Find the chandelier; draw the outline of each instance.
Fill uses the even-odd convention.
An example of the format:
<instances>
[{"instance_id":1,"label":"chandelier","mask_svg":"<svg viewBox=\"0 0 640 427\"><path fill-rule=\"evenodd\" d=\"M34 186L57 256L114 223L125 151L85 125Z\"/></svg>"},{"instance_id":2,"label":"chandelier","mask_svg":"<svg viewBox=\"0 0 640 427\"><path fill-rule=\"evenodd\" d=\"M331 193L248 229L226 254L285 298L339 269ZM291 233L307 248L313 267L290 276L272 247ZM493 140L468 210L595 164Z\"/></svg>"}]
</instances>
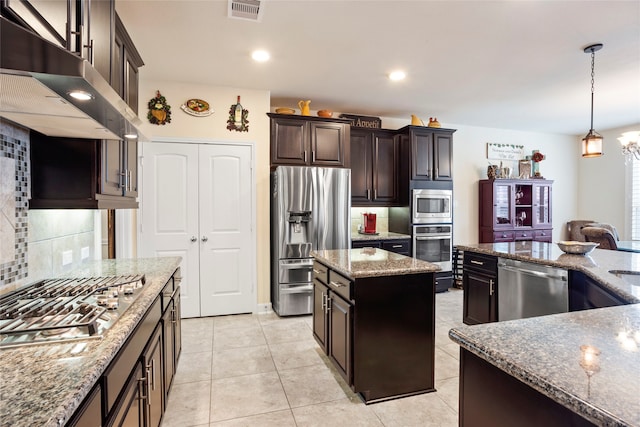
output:
<instances>
[{"instance_id":1,"label":"chandelier","mask_svg":"<svg viewBox=\"0 0 640 427\"><path fill-rule=\"evenodd\" d=\"M630 131L628 132L624 132L621 137L617 138L622 145L622 151L623 155L627 156L627 160L631 160L632 155L638 160L640 160L640 131Z\"/></svg>"},{"instance_id":2,"label":"chandelier","mask_svg":"<svg viewBox=\"0 0 640 427\"><path fill-rule=\"evenodd\" d=\"M599 50L603 47L603 44L594 44L584 48L584 53L591 53L591 124L589 132L582 140L582 157L595 157L602 156L603 152L602 147L603 139L601 135L596 132L593 127L594 82L594 70L595 52Z\"/></svg>"}]
</instances>

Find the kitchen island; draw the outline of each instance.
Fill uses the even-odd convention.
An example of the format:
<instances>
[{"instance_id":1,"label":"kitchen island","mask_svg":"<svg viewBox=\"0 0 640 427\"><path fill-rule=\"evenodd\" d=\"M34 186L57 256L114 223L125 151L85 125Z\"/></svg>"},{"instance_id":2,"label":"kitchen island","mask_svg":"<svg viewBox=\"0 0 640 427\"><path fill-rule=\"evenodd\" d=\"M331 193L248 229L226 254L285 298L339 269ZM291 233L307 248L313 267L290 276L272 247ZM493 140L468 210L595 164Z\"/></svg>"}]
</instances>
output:
<instances>
[{"instance_id":1,"label":"kitchen island","mask_svg":"<svg viewBox=\"0 0 640 427\"><path fill-rule=\"evenodd\" d=\"M555 244L535 242L457 245L463 251L559 267L585 275L627 305L591 309L509 321L454 328L449 333L450 338L461 346L460 426L490 425L549 426L583 425L640 426L640 350L640 287L608 272L612 270L639 270L640 255L599 249L586 256L564 254Z\"/></svg>"},{"instance_id":2,"label":"kitchen island","mask_svg":"<svg viewBox=\"0 0 640 427\"><path fill-rule=\"evenodd\" d=\"M349 386L367 403L434 391L435 274L440 267L427 262L377 248L360 248L347 250L324 250L311 253L315 259L313 268L314 280L313 336L332 361Z\"/></svg>"},{"instance_id":3,"label":"kitchen island","mask_svg":"<svg viewBox=\"0 0 640 427\"><path fill-rule=\"evenodd\" d=\"M138 298L100 338L58 344L52 343L4 349L0 350L0 420L2 426L23 427L66 425L86 399L98 391L97 406L99 414L102 400L107 406L116 399L113 389L120 375L126 379L133 367L127 366L128 371L121 369L109 378L108 374L113 367L124 368L124 360L131 355L126 351L136 344L136 339L147 338L151 333L149 329L157 331L152 336L162 335L158 327L160 314L169 301L160 299L159 295L175 279L175 285L179 285L178 269L181 259L177 257L159 258L93 261L63 277L96 277L145 274L145 284ZM109 414L103 414L103 418L116 413L123 407L115 402ZM137 360L139 353L131 357ZM152 316L155 324L149 323Z\"/></svg>"}]
</instances>

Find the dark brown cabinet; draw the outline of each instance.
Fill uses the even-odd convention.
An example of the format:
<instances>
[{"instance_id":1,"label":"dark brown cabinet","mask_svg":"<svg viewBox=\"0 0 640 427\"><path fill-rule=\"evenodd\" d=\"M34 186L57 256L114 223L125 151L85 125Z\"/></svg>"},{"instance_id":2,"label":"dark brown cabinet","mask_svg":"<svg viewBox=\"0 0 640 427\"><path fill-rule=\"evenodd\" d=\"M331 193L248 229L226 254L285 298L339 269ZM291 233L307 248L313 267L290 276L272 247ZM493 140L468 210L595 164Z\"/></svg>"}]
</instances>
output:
<instances>
[{"instance_id":1,"label":"dark brown cabinet","mask_svg":"<svg viewBox=\"0 0 640 427\"><path fill-rule=\"evenodd\" d=\"M314 300L313 305L313 333L316 340L325 353L327 352L328 320L326 308L328 293L328 288L325 283L321 282L318 278L314 278L314 287L313 296ZM314 266L314 270L316 269L315 264Z\"/></svg>"},{"instance_id":2,"label":"dark brown cabinet","mask_svg":"<svg viewBox=\"0 0 640 427\"><path fill-rule=\"evenodd\" d=\"M114 34L115 22L115 4L114 0L82 0L76 2L81 10L80 35L79 43L76 47L76 52L81 52L81 56L90 62L93 66L104 78L107 82L111 81L112 62L112 46Z\"/></svg>"},{"instance_id":3,"label":"dark brown cabinet","mask_svg":"<svg viewBox=\"0 0 640 427\"><path fill-rule=\"evenodd\" d=\"M31 198L28 206L33 209L42 209L51 208L56 209L69 208L92 209L137 208L137 153L137 145L136 141L98 140L47 137L34 131L31 135L30 148L31 170Z\"/></svg>"},{"instance_id":4,"label":"dark brown cabinet","mask_svg":"<svg viewBox=\"0 0 640 427\"><path fill-rule=\"evenodd\" d=\"M628 301L608 290L597 281L585 274L579 271L570 271L569 292L569 311L578 311L596 308L608 307L629 304Z\"/></svg>"},{"instance_id":5,"label":"dark brown cabinet","mask_svg":"<svg viewBox=\"0 0 640 427\"><path fill-rule=\"evenodd\" d=\"M106 426L113 427L145 427L145 390L145 379L143 367L141 362L137 360L131 375L123 388L122 395L112 417Z\"/></svg>"},{"instance_id":6,"label":"dark brown cabinet","mask_svg":"<svg viewBox=\"0 0 640 427\"><path fill-rule=\"evenodd\" d=\"M410 179L416 181L451 181L453 176L452 168L453 134L456 130L448 129L432 128L417 126L407 126L398 130L398 136L401 142L403 152L410 158Z\"/></svg>"},{"instance_id":7,"label":"dark brown cabinet","mask_svg":"<svg viewBox=\"0 0 640 427\"><path fill-rule=\"evenodd\" d=\"M145 427L159 427L164 408L164 399L165 395L164 391L163 362L162 328L158 325L147 346L142 355L142 360L144 371L145 401L143 407L145 422Z\"/></svg>"},{"instance_id":8,"label":"dark brown cabinet","mask_svg":"<svg viewBox=\"0 0 640 427\"><path fill-rule=\"evenodd\" d=\"M330 340L329 349L329 357L334 361L337 366L339 371L349 383L352 377L351 343L352 341L352 317L353 305L346 301L336 294L332 293L327 303L330 315L328 336Z\"/></svg>"},{"instance_id":9,"label":"dark brown cabinet","mask_svg":"<svg viewBox=\"0 0 640 427\"><path fill-rule=\"evenodd\" d=\"M552 242L552 185L553 181L537 179L528 180L514 179L479 180L479 234L481 243L506 242L529 240Z\"/></svg>"},{"instance_id":10,"label":"dark brown cabinet","mask_svg":"<svg viewBox=\"0 0 640 427\"><path fill-rule=\"evenodd\" d=\"M401 254L407 256L411 256L410 250L411 242L410 237L405 239L396 239L374 240L352 240L352 248L364 248L368 247L375 248L380 248L390 252Z\"/></svg>"},{"instance_id":11,"label":"dark brown cabinet","mask_svg":"<svg viewBox=\"0 0 640 427\"><path fill-rule=\"evenodd\" d=\"M334 167L350 167L350 121L345 119L328 119L320 117L285 115L269 113L271 130L271 163L272 167L279 165L288 165Z\"/></svg>"},{"instance_id":12,"label":"dark brown cabinet","mask_svg":"<svg viewBox=\"0 0 640 427\"><path fill-rule=\"evenodd\" d=\"M84 401L72 419L67 424L68 427L95 427L102 426L102 389L100 384L97 384Z\"/></svg>"},{"instance_id":13,"label":"dark brown cabinet","mask_svg":"<svg viewBox=\"0 0 640 427\"><path fill-rule=\"evenodd\" d=\"M491 256L465 251L463 261L463 323L471 325L498 321L498 317L497 292L498 294L497 265L497 258Z\"/></svg>"},{"instance_id":14,"label":"dark brown cabinet","mask_svg":"<svg viewBox=\"0 0 640 427\"><path fill-rule=\"evenodd\" d=\"M137 114L139 97L138 93L139 81L139 68L145 65L141 57L118 15L116 13L115 18L115 31L112 67L112 74L111 85L133 111Z\"/></svg>"},{"instance_id":15,"label":"dark brown cabinet","mask_svg":"<svg viewBox=\"0 0 640 427\"><path fill-rule=\"evenodd\" d=\"M399 150L393 131L385 130L369 130L352 128L350 141L351 153L351 189L353 206L393 206L399 202L399 169L400 165Z\"/></svg>"}]
</instances>

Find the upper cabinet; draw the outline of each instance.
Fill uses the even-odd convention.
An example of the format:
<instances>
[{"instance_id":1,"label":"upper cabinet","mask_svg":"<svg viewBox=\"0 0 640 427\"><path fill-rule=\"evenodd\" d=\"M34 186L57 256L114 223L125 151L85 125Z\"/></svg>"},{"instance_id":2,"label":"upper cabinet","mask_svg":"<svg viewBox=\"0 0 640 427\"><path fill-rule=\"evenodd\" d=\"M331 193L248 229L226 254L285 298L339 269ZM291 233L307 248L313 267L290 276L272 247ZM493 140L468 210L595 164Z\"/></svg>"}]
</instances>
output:
<instances>
[{"instance_id":1,"label":"upper cabinet","mask_svg":"<svg viewBox=\"0 0 640 427\"><path fill-rule=\"evenodd\" d=\"M479 234L481 243L502 242L509 242L521 240L552 241L552 185L553 181L540 179L525 180L521 179L497 179L493 180L480 180L479 185Z\"/></svg>"},{"instance_id":2,"label":"upper cabinet","mask_svg":"<svg viewBox=\"0 0 640 427\"><path fill-rule=\"evenodd\" d=\"M309 116L287 115L268 113L271 124L271 166L288 165L334 167L350 167L350 121L343 119L331 119Z\"/></svg>"},{"instance_id":3,"label":"upper cabinet","mask_svg":"<svg viewBox=\"0 0 640 427\"><path fill-rule=\"evenodd\" d=\"M399 181L400 155L399 147L396 141L394 131L379 129L375 130L352 128L350 141L351 151L351 184L352 206L393 206L399 204Z\"/></svg>"},{"instance_id":4,"label":"upper cabinet","mask_svg":"<svg viewBox=\"0 0 640 427\"><path fill-rule=\"evenodd\" d=\"M403 146L411 160L410 165L410 179L421 181L451 181L453 178L452 167L452 148L453 134L456 130L448 129L432 128L417 126L407 126L398 130L398 134Z\"/></svg>"},{"instance_id":5,"label":"upper cabinet","mask_svg":"<svg viewBox=\"0 0 640 427\"><path fill-rule=\"evenodd\" d=\"M116 13L115 18L115 31L111 79L111 85L133 111L138 115L138 93L139 81L138 79L139 69L144 63L140 55L120 19Z\"/></svg>"}]
</instances>

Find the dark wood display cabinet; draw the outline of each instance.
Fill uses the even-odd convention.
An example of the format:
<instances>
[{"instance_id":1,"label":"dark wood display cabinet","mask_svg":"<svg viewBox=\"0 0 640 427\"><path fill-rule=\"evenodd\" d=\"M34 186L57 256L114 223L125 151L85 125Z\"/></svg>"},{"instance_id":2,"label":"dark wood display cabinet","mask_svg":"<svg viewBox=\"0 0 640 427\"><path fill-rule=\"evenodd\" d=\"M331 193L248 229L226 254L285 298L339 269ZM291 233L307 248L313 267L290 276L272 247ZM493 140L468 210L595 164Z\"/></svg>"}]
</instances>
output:
<instances>
[{"instance_id":1,"label":"dark wood display cabinet","mask_svg":"<svg viewBox=\"0 0 640 427\"><path fill-rule=\"evenodd\" d=\"M471 325L498 321L498 306L497 302L498 284L497 257L465 251L463 258L463 271L462 275L463 291L463 323Z\"/></svg>"},{"instance_id":2,"label":"dark wood display cabinet","mask_svg":"<svg viewBox=\"0 0 640 427\"><path fill-rule=\"evenodd\" d=\"M402 150L401 157L410 159L410 179L413 181L451 181L453 177L452 167L453 137L455 130L451 129L433 128L418 126L406 126L396 131L401 144Z\"/></svg>"},{"instance_id":3,"label":"dark wood display cabinet","mask_svg":"<svg viewBox=\"0 0 640 427\"><path fill-rule=\"evenodd\" d=\"M352 206L393 206L400 203L399 195L400 191L399 185L400 151L396 140L394 131L386 130L375 130L352 128L350 140L351 154L351 194Z\"/></svg>"},{"instance_id":4,"label":"dark wood display cabinet","mask_svg":"<svg viewBox=\"0 0 640 427\"><path fill-rule=\"evenodd\" d=\"M479 180L479 229L480 243L505 242L528 240L547 242L552 242L552 187L553 181L538 179L524 180L516 179Z\"/></svg>"},{"instance_id":5,"label":"dark wood display cabinet","mask_svg":"<svg viewBox=\"0 0 640 427\"><path fill-rule=\"evenodd\" d=\"M433 273L409 274L400 276L379 276L353 279L316 260L313 267L314 281L313 335L347 383L367 403L434 391L434 367L435 297Z\"/></svg>"},{"instance_id":6,"label":"dark wood display cabinet","mask_svg":"<svg viewBox=\"0 0 640 427\"><path fill-rule=\"evenodd\" d=\"M31 134L30 148L31 170L31 198L28 206L33 209L59 209L68 208L91 209L137 208L137 141L97 140L47 137L34 131Z\"/></svg>"},{"instance_id":7,"label":"dark wood display cabinet","mask_svg":"<svg viewBox=\"0 0 640 427\"><path fill-rule=\"evenodd\" d=\"M271 138L271 165L273 169L279 165L337 167L350 167L350 120L344 119L331 119L318 117L267 113L270 118Z\"/></svg>"}]
</instances>

